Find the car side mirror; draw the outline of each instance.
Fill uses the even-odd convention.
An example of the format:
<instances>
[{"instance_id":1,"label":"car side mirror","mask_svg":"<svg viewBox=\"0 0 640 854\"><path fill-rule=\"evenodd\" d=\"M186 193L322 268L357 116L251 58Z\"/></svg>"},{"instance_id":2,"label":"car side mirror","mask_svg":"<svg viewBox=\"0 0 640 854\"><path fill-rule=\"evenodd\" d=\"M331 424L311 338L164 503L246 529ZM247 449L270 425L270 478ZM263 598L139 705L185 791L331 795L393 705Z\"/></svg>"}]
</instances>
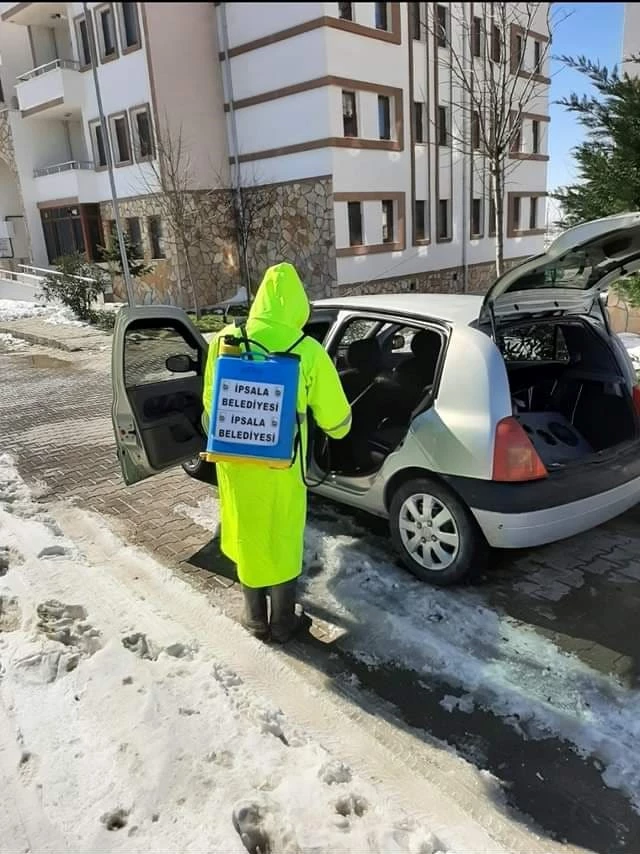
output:
<instances>
[{"instance_id":1,"label":"car side mirror","mask_svg":"<svg viewBox=\"0 0 640 854\"><path fill-rule=\"evenodd\" d=\"M188 354L179 354L168 357L165 362L165 365L168 371L172 373L187 373L195 370L196 366Z\"/></svg>"},{"instance_id":2,"label":"car side mirror","mask_svg":"<svg viewBox=\"0 0 640 854\"><path fill-rule=\"evenodd\" d=\"M601 302L603 306L608 306L609 296L609 295L608 291L604 291L599 294L599 297Z\"/></svg>"},{"instance_id":3,"label":"car side mirror","mask_svg":"<svg viewBox=\"0 0 640 854\"><path fill-rule=\"evenodd\" d=\"M400 334L395 334L392 339L392 349L395 350L403 349L405 345L406 341L404 336Z\"/></svg>"}]
</instances>

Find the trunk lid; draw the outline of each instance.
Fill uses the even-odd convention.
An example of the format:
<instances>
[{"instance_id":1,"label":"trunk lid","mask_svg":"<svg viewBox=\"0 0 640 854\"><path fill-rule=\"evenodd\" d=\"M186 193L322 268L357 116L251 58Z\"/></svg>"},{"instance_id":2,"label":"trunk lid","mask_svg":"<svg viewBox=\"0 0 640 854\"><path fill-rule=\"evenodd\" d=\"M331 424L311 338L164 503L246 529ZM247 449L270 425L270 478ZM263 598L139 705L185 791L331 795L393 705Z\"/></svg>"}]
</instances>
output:
<instances>
[{"instance_id":1,"label":"trunk lid","mask_svg":"<svg viewBox=\"0 0 640 854\"><path fill-rule=\"evenodd\" d=\"M558 314L584 314L590 312L601 295L613 281L640 268L640 212L630 212L592 221L570 229L560 235L543 254L533 257L503 274L486 293L480 313L480 322L495 325L502 319L551 313Z\"/></svg>"}]
</instances>

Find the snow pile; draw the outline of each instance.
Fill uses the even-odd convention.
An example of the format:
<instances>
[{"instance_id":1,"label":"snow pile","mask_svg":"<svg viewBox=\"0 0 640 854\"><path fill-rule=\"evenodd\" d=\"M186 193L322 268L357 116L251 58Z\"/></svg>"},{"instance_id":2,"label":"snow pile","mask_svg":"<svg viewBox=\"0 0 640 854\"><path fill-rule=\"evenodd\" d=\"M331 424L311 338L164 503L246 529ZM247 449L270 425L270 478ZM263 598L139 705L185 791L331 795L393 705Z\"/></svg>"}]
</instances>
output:
<instances>
[{"instance_id":1,"label":"snow pile","mask_svg":"<svg viewBox=\"0 0 640 854\"><path fill-rule=\"evenodd\" d=\"M201 597L147 557L127 547L78 508L68 509L76 543L66 539L56 521L42 505L34 504L9 457L0 455L0 775L5 809L0 810L2 850L50 852L119 851L242 852L260 849L286 854L300 852L371 852L429 854L445 851L445 846L399 808L388 791L359 777L347 762L331 755L218 657L221 649L248 647L259 669L281 695L292 675L275 652L254 641ZM61 526L66 524L63 511L57 511ZM190 626L201 626L197 640Z\"/></svg>"},{"instance_id":2,"label":"snow pile","mask_svg":"<svg viewBox=\"0 0 640 854\"><path fill-rule=\"evenodd\" d=\"M53 303L43 304L37 304L32 302L4 299L0 299L0 322L23 320L34 318L41 318L46 324L81 326L86 325L81 321L77 320L70 309L62 305Z\"/></svg>"},{"instance_id":3,"label":"snow pile","mask_svg":"<svg viewBox=\"0 0 640 854\"><path fill-rule=\"evenodd\" d=\"M26 342L20 339L15 338L13 335L6 333L0 333L0 347L8 350L19 349L23 349L28 346Z\"/></svg>"}]
</instances>

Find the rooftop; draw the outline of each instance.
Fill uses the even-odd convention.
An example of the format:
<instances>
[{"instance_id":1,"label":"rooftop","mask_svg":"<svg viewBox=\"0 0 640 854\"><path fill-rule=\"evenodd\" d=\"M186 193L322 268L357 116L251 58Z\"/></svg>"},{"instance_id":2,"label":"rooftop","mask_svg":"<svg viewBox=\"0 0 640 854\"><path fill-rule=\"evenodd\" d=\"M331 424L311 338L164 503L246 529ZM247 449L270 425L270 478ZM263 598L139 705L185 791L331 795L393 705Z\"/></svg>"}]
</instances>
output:
<instances>
[{"instance_id":1,"label":"rooftop","mask_svg":"<svg viewBox=\"0 0 640 854\"><path fill-rule=\"evenodd\" d=\"M396 294L376 294L317 300L313 304L315 308L340 308L358 310L370 310L386 312L394 312L416 317L425 317L445 321L456 324L469 324L478 319L483 300L482 296L470 295L418 293L400 293Z\"/></svg>"}]
</instances>

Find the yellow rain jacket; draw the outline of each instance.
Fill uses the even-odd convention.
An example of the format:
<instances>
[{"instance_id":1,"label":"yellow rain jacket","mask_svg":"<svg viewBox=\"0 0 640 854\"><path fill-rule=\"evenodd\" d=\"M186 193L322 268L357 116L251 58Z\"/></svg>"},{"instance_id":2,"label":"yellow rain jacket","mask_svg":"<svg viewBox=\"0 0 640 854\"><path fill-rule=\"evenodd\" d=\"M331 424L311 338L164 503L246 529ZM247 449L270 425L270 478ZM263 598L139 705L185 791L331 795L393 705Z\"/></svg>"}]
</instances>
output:
<instances>
[{"instance_id":1,"label":"yellow rain jacket","mask_svg":"<svg viewBox=\"0 0 640 854\"><path fill-rule=\"evenodd\" d=\"M334 365L323 346L313 338L305 337L292 351L301 357L297 408L302 424L301 446L293 466L283 469L271 469L266 466L231 462L217 462L217 474L221 508L221 545L223 553L236 564L239 579L243 585L252 588L268 587L287 582L301 575L307 495L301 472L299 455L306 459L307 437L306 413L309 407L318 426L332 438L339 439L348 434L351 424L351 412ZM299 338L310 314L310 308L304 287L294 267L288 263L282 263L268 269L259 288L246 325L247 335L271 351L285 351ZM234 333L235 327L229 325L210 344L204 378L203 403L208 422L211 414L215 367L222 336Z\"/></svg>"}]
</instances>

